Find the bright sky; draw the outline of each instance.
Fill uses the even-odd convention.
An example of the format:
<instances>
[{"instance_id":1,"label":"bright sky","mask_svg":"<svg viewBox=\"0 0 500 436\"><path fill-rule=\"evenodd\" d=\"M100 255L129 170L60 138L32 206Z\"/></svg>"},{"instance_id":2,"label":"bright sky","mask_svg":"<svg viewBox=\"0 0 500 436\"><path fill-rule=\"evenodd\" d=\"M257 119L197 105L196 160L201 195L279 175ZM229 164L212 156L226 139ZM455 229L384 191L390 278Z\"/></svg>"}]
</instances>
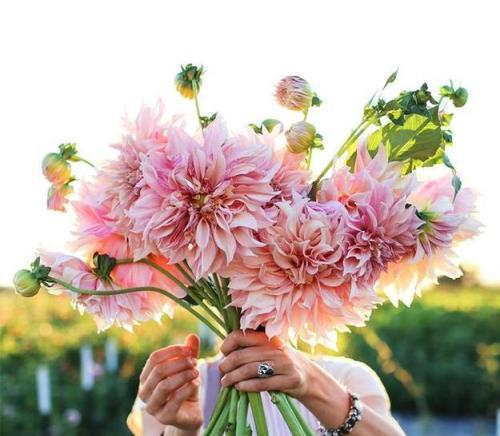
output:
<instances>
[{"instance_id":1,"label":"bright sky","mask_svg":"<svg viewBox=\"0 0 500 436\"><path fill-rule=\"evenodd\" d=\"M499 201L500 146L494 128L498 126L499 88L498 43L500 35L496 2L427 1L357 1L342 2L308 1L158 1L17 1L0 4L0 36L2 67L0 71L1 168L0 285L8 285L14 272L32 262L36 247L61 248L69 236L70 221L67 215L45 211L47 185L39 169L42 156L64 142L76 141L82 156L96 162L111 154L106 145L117 140L121 132L121 117L126 111L134 115L141 102L154 103L159 96L165 100L168 114L185 113L194 118L194 106L176 94L172 82L180 64L191 62L207 66L201 98L202 112L221 112L234 130L272 116L290 122L295 116L279 108L272 99L273 85L284 75L298 74L308 79L325 103L310 116L324 137L328 150L322 159L330 155L358 121L364 103L397 66L401 70L394 90L415 88L426 80L434 90L450 78L469 89L470 99L466 107L457 111L453 126L455 146L450 155L464 182L482 193L478 208L485 227L483 235L460 250L465 264L477 266L485 283L499 283L500 210ZM75 172L91 174L81 166Z\"/></svg>"}]
</instances>

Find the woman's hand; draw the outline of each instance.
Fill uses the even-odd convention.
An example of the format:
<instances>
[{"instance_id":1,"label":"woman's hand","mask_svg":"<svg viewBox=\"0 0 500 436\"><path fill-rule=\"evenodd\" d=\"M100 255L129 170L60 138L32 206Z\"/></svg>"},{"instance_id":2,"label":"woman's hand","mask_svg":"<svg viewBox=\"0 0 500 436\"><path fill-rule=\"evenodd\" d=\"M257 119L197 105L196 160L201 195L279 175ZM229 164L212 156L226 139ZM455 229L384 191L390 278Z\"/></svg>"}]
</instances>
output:
<instances>
[{"instance_id":1,"label":"woman's hand","mask_svg":"<svg viewBox=\"0 0 500 436\"><path fill-rule=\"evenodd\" d=\"M282 391L300 400L308 394L309 379L313 365L304 355L286 346L277 338L269 340L265 333L248 330L244 333L240 331L234 331L224 341L221 350L225 357L220 364L220 370L224 375L221 380L221 384L225 387L235 385L238 390L250 392L265 391ZM274 376L267 378L257 378L258 365L263 362L269 363L274 368Z\"/></svg>"},{"instance_id":2,"label":"woman's hand","mask_svg":"<svg viewBox=\"0 0 500 436\"><path fill-rule=\"evenodd\" d=\"M140 376L139 398L146 404L145 411L154 417L161 423L165 425L170 425L189 434L195 434L202 425L203 421L202 412L199 400L199 388L200 382L199 373L196 366L200 342L196 335L189 335L184 345L173 345L156 351L151 354Z\"/></svg>"}]
</instances>

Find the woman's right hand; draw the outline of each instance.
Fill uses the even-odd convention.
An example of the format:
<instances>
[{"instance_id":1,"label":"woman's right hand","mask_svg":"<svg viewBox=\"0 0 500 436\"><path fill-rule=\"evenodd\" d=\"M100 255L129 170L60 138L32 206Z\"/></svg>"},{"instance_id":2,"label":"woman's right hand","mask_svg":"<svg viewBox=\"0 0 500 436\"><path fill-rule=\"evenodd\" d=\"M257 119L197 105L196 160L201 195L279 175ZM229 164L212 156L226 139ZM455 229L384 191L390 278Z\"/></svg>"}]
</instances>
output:
<instances>
[{"instance_id":1,"label":"woman's right hand","mask_svg":"<svg viewBox=\"0 0 500 436\"><path fill-rule=\"evenodd\" d=\"M173 426L187 434L196 434L203 424L203 417L199 399L199 391L200 381L199 372L196 368L197 358L199 353L200 339L195 335L188 335L184 345L172 345L153 352L148 359L140 377L139 397L145 404L145 411L162 424Z\"/></svg>"}]
</instances>

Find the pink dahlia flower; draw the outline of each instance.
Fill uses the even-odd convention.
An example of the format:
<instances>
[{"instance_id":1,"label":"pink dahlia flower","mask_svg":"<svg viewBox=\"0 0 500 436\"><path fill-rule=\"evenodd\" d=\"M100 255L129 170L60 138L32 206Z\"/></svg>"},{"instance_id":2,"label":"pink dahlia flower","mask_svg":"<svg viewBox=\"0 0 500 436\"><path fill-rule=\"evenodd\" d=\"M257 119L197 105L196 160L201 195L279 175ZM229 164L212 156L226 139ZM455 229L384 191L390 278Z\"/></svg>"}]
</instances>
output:
<instances>
[{"instance_id":1,"label":"pink dahlia flower","mask_svg":"<svg viewBox=\"0 0 500 436\"><path fill-rule=\"evenodd\" d=\"M201 143L181 129L172 127L168 130L169 146L165 152L151 152L144 162L143 169L148 189L143 191L131 210L130 215L134 221L134 232L143 233L148 241L154 242L160 253L175 263L185 259L189 263L197 278L215 272L232 261L236 253L244 254L260 244L254 237L254 232L271 224L263 206L277 194L270 185L278 166L273 161L272 150L257 142L246 143L237 137L229 137L222 121L218 118L204 130Z\"/></svg>"},{"instance_id":2,"label":"pink dahlia flower","mask_svg":"<svg viewBox=\"0 0 500 436\"><path fill-rule=\"evenodd\" d=\"M307 199L297 197L292 203L278 202L279 213L276 225L258 231L258 237L263 246L253 248L251 256L238 256L225 272L230 278L230 290L233 305L242 308L241 325L243 329L264 326L268 336L290 336L293 340L298 336L310 342L335 343L336 330L347 330L349 325L362 325L379 299L371 288L361 283L354 285L349 276L343 273L343 260L349 231L344 221L345 211L341 204L332 202L327 205L308 203Z\"/></svg>"},{"instance_id":3,"label":"pink dahlia flower","mask_svg":"<svg viewBox=\"0 0 500 436\"><path fill-rule=\"evenodd\" d=\"M473 191L467 188L462 188L455 197L454 189L451 182L451 174L437 179L423 183L409 198L409 203L415 206L424 223L419 228L413 249L401 262L390 265L388 271L381 276L378 287L385 292L393 304L397 305L400 300L407 305L410 305L415 294L420 295L422 288L432 283L437 283L438 276L446 276L452 278L457 278L461 276L462 272L459 267L459 260L454 250L457 243L477 235L481 225L473 215L475 211L475 195Z\"/></svg>"},{"instance_id":4,"label":"pink dahlia flower","mask_svg":"<svg viewBox=\"0 0 500 436\"><path fill-rule=\"evenodd\" d=\"M114 324L131 331L133 325L153 319L159 322L164 312L172 316L174 306L172 301L158 293L148 291L110 296L81 295L67 290L72 297L73 304L81 313L86 312L92 315L100 331L105 330ZM117 265L111 274L112 283L105 283L93 273L91 269L86 263L75 257L58 253L40 252L42 264L51 267L50 276L57 278L79 288L92 291L99 290L111 290L125 287L144 286L157 286L162 283L155 283L154 270L144 265ZM62 287L57 285L50 289L58 293L64 291Z\"/></svg>"},{"instance_id":5,"label":"pink dahlia flower","mask_svg":"<svg viewBox=\"0 0 500 436\"><path fill-rule=\"evenodd\" d=\"M345 166L334 172L331 178L322 184L318 197L320 202L331 201L338 201L344 205L349 214L346 253L343 264L345 273L372 285L377 281L380 275L391 262L397 262L406 256L413 248L417 233L417 229L421 222L417 217L415 208L407 206L407 197L414 182L413 176L401 176L400 167L390 164L382 147L372 160L364 148L360 148L355 168L353 174Z\"/></svg>"},{"instance_id":6,"label":"pink dahlia flower","mask_svg":"<svg viewBox=\"0 0 500 436\"><path fill-rule=\"evenodd\" d=\"M105 197L111 201L112 214L126 227L130 227L128 212L130 208L139 197L141 190L145 185L142 169L142 161L152 150L163 151L169 142L166 135L167 123L162 121L164 106L160 99L155 107L143 106L134 122L127 119L124 120L126 132L121 142L113 145L119 152L117 157L107 162L100 174L101 181L106 184L106 188L101 188Z\"/></svg>"},{"instance_id":7,"label":"pink dahlia flower","mask_svg":"<svg viewBox=\"0 0 500 436\"><path fill-rule=\"evenodd\" d=\"M304 197L310 191L311 172L305 168L305 153L291 153L285 145L279 145L280 140L285 144L281 125L276 125L270 133L266 128L260 135L249 129L248 137L241 137L242 141L261 143L273 150L273 159L278 169L275 173L271 181L271 185L277 193L273 200L275 202L285 200L292 200L294 192Z\"/></svg>"}]
</instances>

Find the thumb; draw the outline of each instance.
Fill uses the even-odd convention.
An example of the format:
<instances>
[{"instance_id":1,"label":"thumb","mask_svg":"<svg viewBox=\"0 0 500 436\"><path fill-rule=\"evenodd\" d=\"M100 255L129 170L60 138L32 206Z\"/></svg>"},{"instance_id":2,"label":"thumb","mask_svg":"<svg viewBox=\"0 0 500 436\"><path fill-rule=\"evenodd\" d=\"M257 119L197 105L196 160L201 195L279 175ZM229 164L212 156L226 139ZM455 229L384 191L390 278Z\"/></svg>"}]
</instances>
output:
<instances>
[{"instance_id":1,"label":"thumb","mask_svg":"<svg viewBox=\"0 0 500 436\"><path fill-rule=\"evenodd\" d=\"M195 334L191 334L186 338L185 343L185 345L189 347L191 349L191 353L192 357L197 358L199 357L200 344L200 340L198 336Z\"/></svg>"}]
</instances>

